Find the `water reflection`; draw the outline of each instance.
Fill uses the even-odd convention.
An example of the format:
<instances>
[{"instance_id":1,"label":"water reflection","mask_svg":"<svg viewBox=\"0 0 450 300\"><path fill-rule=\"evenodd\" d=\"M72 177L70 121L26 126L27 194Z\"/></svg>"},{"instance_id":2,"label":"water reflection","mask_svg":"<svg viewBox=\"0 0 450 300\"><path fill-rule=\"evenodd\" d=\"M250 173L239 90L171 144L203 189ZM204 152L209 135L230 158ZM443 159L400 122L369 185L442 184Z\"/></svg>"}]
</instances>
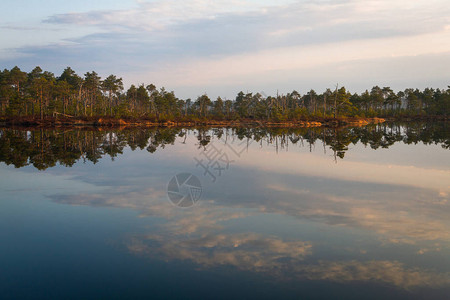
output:
<instances>
[{"instance_id":1,"label":"water reflection","mask_svg":"<svg viewBox=\"0 0 450 300\"><path fill-rule=\"evenodd\" d=\"M86 130L55 130L41 129L25 130L0 128L0 161L11 164L19 168L30 164L40 170L44 170L57 164L69 167L73 165L80 159L91 161L95 163L104 156L114 158L123 153L125 146L133 150L140 149L153 153L160 149L164 149L166 145L173 145L177 138L184 143L188 135L193 134L198 138L198 147L207 146L214 137L219 139L224 136L241 140L248 139L264 145L273 145L277 151L289 148L290 145L298 145L312 149L319 142L325 149L330 149L333 153L335 158L343 159L351 144L361 143L374 149L383 148L388 148L396 143L415 144L421 142L426 145L431 144L438 144L445 148L450 150L450 129L447 122L438 123L410 123L406 126L395 123L387 123L363 127L345 128L263 128L202 129L190 130L176 128L158 128L146 130L124 130L120 131Z\"/></svg>"},{"instance_id":2,"label":"water reflection","mask_svg":"<svg viewBox=\"0 0 450 300\"><path fill-rule=\"evenodd\" d=\"M369 196L361 198L351 196L337 197L332 194L315 194L311 191L294 194L278 189L272 195L262 186L257 188L253 195L244 195L234 202L224 198L221 190L214 191L214 196L192 210L182 211L160 200L165 191L150 190L121 192L114 190L104 195L59 195L53 197L54 201L65 204L120 207L139 210L142 216L163 217L168 221L149 234L134 235L125 242L131 253L167 261L179 260L192 262L203 268L211 268L225 265L234 267L240 270L264 273L277 280L321 280L339 282L377 282L393 285L406 290L421 287L448 287L450 283L449 260L439 261L441 269L435 267L433 253L445 255L450 251L449 219L450 211L448 204L434 205L419 201L425 195L416 191L405 192L403 197L383 198L383 192L378 192L378 188L368 185L363 187ZM260 218L262 223L273 224L279 216L292 217L299 220L300 224L289 224L296 230L309 231L323 236L317 241L302 237L266 232L264 227L260 233L247 229L250 221ZM417 257L429 253L430 265L417 266ZM228 229L229 224L234 222L243 225L238 232ZM341 246L334 239L341 236L349 243ZM380 256L379 252L389 252Z\"/></svg>"},{"instance_id":3,"label":"water reflection","mask_svg":"<svg viewBox=\"0 0 450 300\"><path fill-rule=\"evenodd\" d=\"M16 167L31 165L26 176L32 177L42 173L33 169L46 170L45 174L57 178L70 172L72 181L82 182L90 188L70 190L52 190L44 195L54 203L64 206L82 206L136 211L142 221L150 224L118 236L125 251L131 255L148 261L189 262L200 272L212 271L222 273L224 267L260 275L274 282L290 282L294 292L291 296L300 294L296 287L303 283L318 282L321 289L333 288L331 283L347 287L370 283L378 288L373 297L389 294L392 288L406 292L404 298L419 298L431 289L435 292L431 298L444 299L450 290L450 185L450 166L447 161L450 138L447 123L405 125L387 124L359 128L243 129L167 129L112 131L34 131L4 130L0 132L1 160ZM234 142L247 148L224 176L213 182L202 176L193 159L211 145L218 147ZM166 189L168 180L179 171L197 172L204 186L204 198L191 209L178 209L167 201ZM94 162L80 167L79 160ZM117 160L100 159L106 156ZM339 298L339 293L328 296Z\"/></svg>"}]
</instances>

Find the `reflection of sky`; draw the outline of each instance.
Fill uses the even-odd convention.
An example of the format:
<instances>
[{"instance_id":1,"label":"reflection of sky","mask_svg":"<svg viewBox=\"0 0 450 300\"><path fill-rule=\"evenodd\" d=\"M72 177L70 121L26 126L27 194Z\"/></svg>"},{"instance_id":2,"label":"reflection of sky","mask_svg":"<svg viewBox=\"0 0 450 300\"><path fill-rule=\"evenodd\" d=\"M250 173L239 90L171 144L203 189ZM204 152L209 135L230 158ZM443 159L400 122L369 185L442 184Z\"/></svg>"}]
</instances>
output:
<instances>
[{"instance_id":1,"label":"reflection of sky","mask_svg":"<svg viewBox=\"0 0 450 300\"><path fill-rule=\"evenodd\" d=\"M113 162L104 157L97 165L78 163L72 168L56 167L40 173L28 167L18 170L1 165L2 211L15 208L19 203L29 203L30 210L36 207L44 219L46 213L39 210L41 204L49 208L48 217L53 217L61 210L53 203L62 204L69 216L74 213L70 205L88 207L105 212L101 218L108 224L113 221L105 209L113 207L117 221L123 225L127 233L112 226L111 239L120 240L129 252L150 260L190 262L203 271L223 267L231 267L241 272L264 274L283 280L303 281L308 280L349 284L359 282L387 284L408 291L423 287L450 288L450 217L449 196L450 166L435 163L445 161L449 151L436 146L407 145L399 144L385 150L364 149L361 145L352 146L345 158L336 163L329 149L325 155L319 144L310 154L309 147L290 146L289 151L280 151L277 155L274 149L254 143L239 157L231 157L234 161L214 183L195 164L194 157L202 157L192 134L184 145L179 141L153 153L127 150ZM201 179L204 191L201 203L190 209L177 209L166 198L167 181L178 172L192 172ZM221 149L227 149L216 139L212 144ZM73 234L79 230L76 226L67 230ZM135 222L130 211L137 212ZM49 198L52 202L42 201Z\"/></svg>"}]
</instances>

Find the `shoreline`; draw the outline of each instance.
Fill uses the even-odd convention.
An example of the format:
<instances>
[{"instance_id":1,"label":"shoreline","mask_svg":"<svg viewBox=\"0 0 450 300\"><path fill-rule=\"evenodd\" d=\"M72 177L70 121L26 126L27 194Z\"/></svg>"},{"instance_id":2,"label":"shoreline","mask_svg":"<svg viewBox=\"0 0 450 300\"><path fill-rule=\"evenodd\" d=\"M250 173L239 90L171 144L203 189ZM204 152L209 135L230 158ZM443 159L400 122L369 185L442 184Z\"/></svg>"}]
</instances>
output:
<instances>
[{"instance_id":1,"label":"shoreline","mask_svg":"<svg viewBox=\"0 0 450 300\"><path fill-rule=\"evenodd\" d=\"M204 126L215 127L314 127L334 127L357 126L365 126L371 124L377 124L389 121L414 122L419 121L448 121L448 117L418 117L380 118L376 117L372 118L351 118L347 117L339 118L315 118L291 121L273 121L248 119L236 120L195 120L167 121L157 121L145 119L134 119L107 117L85 117L81 118L53 117L47 117L43 119L30 117L0 118L0 126L11 127L58 128L79 128L83 127L98 128L125 128L123 127L138 128L171 127L200 127Z\"/></svg>"},{"instance_id":2,"label":"shoreline","mask_svg":"<svg viewBox=\"0 0 450 300\"><path fill-rule=\"evenodd\" d=\"M107 118L102 117L74 118L63 118L47 117L43 119L26 117L9 118L0 119L0 126L13 127L42 127L46 128L59 127L85 127L102 128L107 127L111 128L124 127L149 128L158 127L192 127L205 126L228 127L331 127L354 126L363 126L373 124L383 123L387 120L383 118L317 118L306 120L284 121L277 122L275 121L244 119L242 120L225 120L167 121L160 121L158 122L145 119Z\"/></svg>"}]
</instances>

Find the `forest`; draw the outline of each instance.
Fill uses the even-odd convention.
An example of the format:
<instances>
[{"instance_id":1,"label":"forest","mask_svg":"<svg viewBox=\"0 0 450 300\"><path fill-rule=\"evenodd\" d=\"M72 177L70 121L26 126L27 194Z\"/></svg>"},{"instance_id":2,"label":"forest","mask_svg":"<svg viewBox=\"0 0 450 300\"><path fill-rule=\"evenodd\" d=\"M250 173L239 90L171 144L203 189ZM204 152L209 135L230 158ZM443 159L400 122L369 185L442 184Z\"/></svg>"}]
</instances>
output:
<instances>
[{"instance_id":1,"label":"forest","mask_svg":"<svg viewBox=\"0 0 450 300\"><path fill-rule=\"evenodd\" d=\"M411 88L396 92L389 87L375 86L361 93L352 93L345 88L337 85L322 92L308 90L303 94L295 90L286 94L271 96L266 96L259 93L249 93L239 92L234 99L211 99L205 94L199 96L195 99L179 99L173 91L167 91L164 87L158 88L153 84L144 84L132 85L125 91L122 78L112 75L102 79L95 71L87 72L82 77L68 66L59 77L36 66L29 74L17 67L0 71L0 118L28 118L42 119L51 117L88 118L100 117L145 119L157 122L172 121L231 120L249 119L254 120L267 120L279 122L292 120L328 118L367 118L376 117L400 119L407 117L431 118L447 119L450 112L450 86L446 89L427 88L423 90Z\"/></svg>"}]
</instances>

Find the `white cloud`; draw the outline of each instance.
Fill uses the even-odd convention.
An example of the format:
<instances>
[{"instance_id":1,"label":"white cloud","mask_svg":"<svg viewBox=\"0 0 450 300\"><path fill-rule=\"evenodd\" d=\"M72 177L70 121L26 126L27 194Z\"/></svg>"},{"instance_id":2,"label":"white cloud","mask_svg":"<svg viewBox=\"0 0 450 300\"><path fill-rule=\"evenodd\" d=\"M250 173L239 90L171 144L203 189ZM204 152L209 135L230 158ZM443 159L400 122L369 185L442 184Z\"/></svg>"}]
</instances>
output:
<instances>
[{"instance_id":1,"label":"white cloud","mask_svg":"<svg viewBox=\"0 0 450 300\"><path fill-rule=\"evenodd\" d=\"M213 1L205 0L189 0L185 1L175 0L168 0L164 1L156 1L150 2L140 1L137 8L125 10L106 11L94 11L86 13L74 13L60 14L49 17L45 22L54 23L62 23L97 26L111 28L128 28L139 29L148 31L164 29L171 25L189 22L202 19L210 20L224 14L236 13L237 14L250 11L256 11L263 13L266 11L265 6L267 2L260 2L240 0L217 0ZM280 5L280 2L276 4Z\"/></svg>"},{"instance_id":2,"label":"white cloud","mask_svg":"<svg viewBox=\"0 0 450 300\"><path fill-rule=\"evenodd\" d=\"M450 53L450 40L445 32L420 36L402 37L350 41L317 45L289 47L258 51L246 54L241 54L219 58L202 58L172 62L168 68L155 70L153 74L149 73L150 77L158 77L164 81L170 80L172 84L180 86L187 85L203 85L218 84L222 82L239 82L253 76L267 75L274 71L305 71L312 68L342 63L347 63L352 66L355 61L374 60L396 57L407 57L430 54ZM174 69L180 71L175 74L171 73Z\"/></svg>"}]
</instances>

